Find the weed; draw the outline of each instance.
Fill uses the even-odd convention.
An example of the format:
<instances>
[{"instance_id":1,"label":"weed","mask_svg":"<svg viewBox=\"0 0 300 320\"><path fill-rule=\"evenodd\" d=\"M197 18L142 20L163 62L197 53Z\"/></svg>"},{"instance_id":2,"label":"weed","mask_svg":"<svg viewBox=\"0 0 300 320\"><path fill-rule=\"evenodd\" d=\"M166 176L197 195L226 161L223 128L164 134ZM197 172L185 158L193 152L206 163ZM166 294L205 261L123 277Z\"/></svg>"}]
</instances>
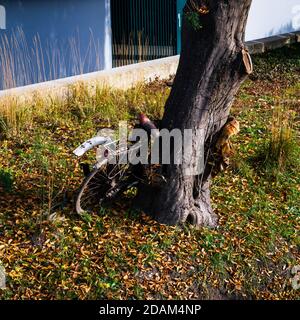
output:
<instances>
[{"instance_id":1,"label":"weed","mask_svg":"<svg viewBox=\"0 0 300 320\"><path fill-rule=\"evenodd\" d=\"M257 152L256 158L262 166L271 176L276 177L281 173L292 167L297 167L299 164L300 149L293 129L294 118L295 116L294 112L288 110L282 107L277 107L274 111L272 117L270 129L261 148Z\"/></svg>"},{"instance_id":2,"label":"weed","mask_svg":"<svg viewBox=\"0 0 300 320\"><path fill-rule=\"evenodd\" d=\"M2 168L0 166L0 186L4 186L3 187L6 192L12 192L14 180L14 174L12 169Z\"/></svg>"}]
</instances>

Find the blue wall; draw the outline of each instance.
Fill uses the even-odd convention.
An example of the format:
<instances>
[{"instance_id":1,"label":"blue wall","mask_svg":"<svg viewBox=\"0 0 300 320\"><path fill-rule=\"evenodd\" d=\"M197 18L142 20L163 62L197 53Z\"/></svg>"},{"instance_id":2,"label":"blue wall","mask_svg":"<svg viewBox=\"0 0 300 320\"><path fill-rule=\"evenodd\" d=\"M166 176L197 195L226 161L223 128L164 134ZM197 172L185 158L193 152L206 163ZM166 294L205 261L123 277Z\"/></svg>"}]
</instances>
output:
<instances>
[{"instance_id":1,"label":"blue wall","mask_svg":"<svg viewBox=\"0 0 300 320\"><path fill-rule=\"evenodd\" d=\"M74 75L98 70L111 68L112 60L110 7L110 0L0 0L0 90ZM258 38L300 29L300 9L299 0L253 0L246 35L246 40L253 40ZM180 20L177 15L178 31L178 53L180 50ZM186 0L177 0L178 15ZM3 19L3 8L5 9L7 19ZM7 29L2 30L5 20Z\"/></svg>"},{"instance_id":2,"label":"blue wall","mask_svg":"<svg viewBox=\"0 0 300 320\"><path fill-rule=\"evenodd\" d=\"M15 63L20 73L26 73L26 75L17 75L16 86L87 72L94 71L110 67L109 36L110 28L109 11L109 0L66 0L62 1L54 0L49 1L31 0L12 0L6 1L0 0L0 4L6 8L6 30L0 30L0 45L2 49L0 53L0 71L7 74L7 80L0 79L0 88L14 86L12 82L9 86L9 68L7 64L7 52L13 53ZM26 45L23 40L25 35ZM8 41L4 38L8 36ZM18 46L22 50L17 50Z\"/></svg>"}]
</instances>

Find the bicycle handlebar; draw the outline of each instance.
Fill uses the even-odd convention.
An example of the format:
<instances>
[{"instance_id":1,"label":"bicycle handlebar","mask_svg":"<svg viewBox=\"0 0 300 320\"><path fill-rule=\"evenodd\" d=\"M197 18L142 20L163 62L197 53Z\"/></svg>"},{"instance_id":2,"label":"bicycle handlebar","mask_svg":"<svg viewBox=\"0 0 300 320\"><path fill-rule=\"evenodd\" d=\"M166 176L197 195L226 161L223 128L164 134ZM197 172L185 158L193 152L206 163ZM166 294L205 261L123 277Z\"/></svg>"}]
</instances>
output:
<instances>
[{"instance_id":1,"label":"bicycle handlebar","mask_svg":"<svg viewBox=\"0 0 300 320\"><path fill-rule=\"evenodd\" d=\"M107 137L96 136L86 141L76 149L73 152L75 155L79 157L85 154L86 152L95 147L101 145L111 142L111 138Z\"/></svg>"}]
</instances>

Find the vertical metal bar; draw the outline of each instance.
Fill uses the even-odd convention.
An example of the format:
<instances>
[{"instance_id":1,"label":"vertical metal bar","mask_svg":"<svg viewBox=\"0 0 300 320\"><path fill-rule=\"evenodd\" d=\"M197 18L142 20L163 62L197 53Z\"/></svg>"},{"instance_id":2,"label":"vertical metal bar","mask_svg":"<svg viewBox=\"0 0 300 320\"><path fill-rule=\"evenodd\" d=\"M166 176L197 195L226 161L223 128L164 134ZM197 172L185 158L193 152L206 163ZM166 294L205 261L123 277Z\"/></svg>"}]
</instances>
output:
<instances>
[{"instance_id":1,"label":"vertical metal bar","mask_svg":"<svg viewBox=\"0 0 300 320\"><path fill-rule=\"evenodd\" d=\"M186 0L111 0L112 15L113 59L114 66L137 62L139 61L140 55L145 60L153 59L175 54L180 52L181 46L181 16L179 17L185 4ZM140 49L139 46L139 37L138 33L140 33ZM147 42L148 48L145 47Z\"/></svg>"},{"instance_id":2,"label":"vertical metal bar","mask_svg":"<svg viewBox=\"0 0 300 320\"><path fill-rule=\"evenodd\" d=\"M182 11L185 5L186 1L187 0L177 0L177 53L180 54L181 48L181 39L182 21Z\"/></svg>"}]
</instances>

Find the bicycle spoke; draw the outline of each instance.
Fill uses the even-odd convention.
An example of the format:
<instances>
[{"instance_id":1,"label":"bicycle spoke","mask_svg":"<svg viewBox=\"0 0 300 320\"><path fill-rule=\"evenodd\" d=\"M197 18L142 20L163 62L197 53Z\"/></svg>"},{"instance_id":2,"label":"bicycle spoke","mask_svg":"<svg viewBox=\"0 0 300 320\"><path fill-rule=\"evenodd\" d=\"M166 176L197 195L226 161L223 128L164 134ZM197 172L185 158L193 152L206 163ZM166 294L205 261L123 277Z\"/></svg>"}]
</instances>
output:
<instances>
[{"instance_id":1,"label":"bicycle spoke","mask_svg":"<svg viewBox=\"0 0 300 320\"><path fill-rule=\"evenodd\" d=\"M138 183L139 179L135 179L135 182L132 178L131 166L128 164L119 164L118 160L125 155L129 153L128 149L110 150L108 149L110 154L115 154L117 159L117 164L110 164L106 161L101 164L96 168L91 173L85 180L79 192L76 203L76 209L79 214L86 211L94 211L106 201L111 201L118 193L125 191L129 187Z\"/></svg>"}]
</instances>

